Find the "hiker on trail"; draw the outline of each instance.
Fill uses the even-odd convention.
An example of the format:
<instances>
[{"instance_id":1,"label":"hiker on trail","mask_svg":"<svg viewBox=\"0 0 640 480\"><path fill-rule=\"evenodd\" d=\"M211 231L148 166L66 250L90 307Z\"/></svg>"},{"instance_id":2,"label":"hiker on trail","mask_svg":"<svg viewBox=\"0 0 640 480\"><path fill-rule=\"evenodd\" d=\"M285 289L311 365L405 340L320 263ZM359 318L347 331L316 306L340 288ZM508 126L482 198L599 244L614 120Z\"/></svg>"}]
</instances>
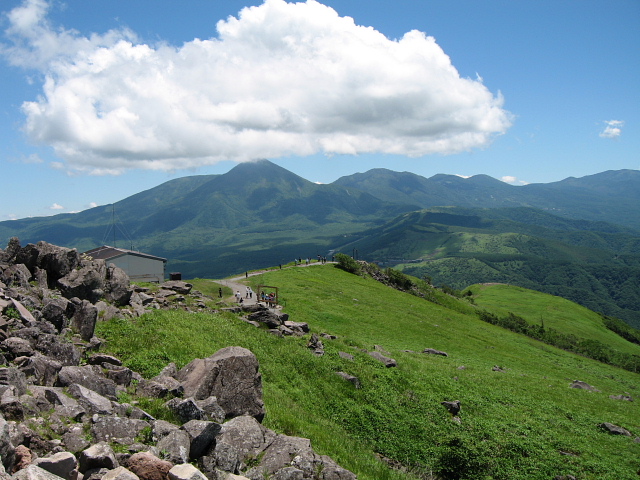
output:
<instances>
[{"instance_id":1,"label":"hiker on trail","mask_svg":"<svg viewBox=\"0 0 640 480\"><path fill-rule=\"evenodd\" d=\"M249 286L246 287L245 298L249 298L250 290L251 290Z\"/></svg>"},{"instance_id":2,"label":"hiker on trail","mask_svg":"<svg viewBox=\"0 0 640 480\"><path fill-rule=\"evenodd\" d=\"M239 290L235 293L236 301L239 302L240 302L241 298L241 295Z\"/></svg>"},{"instance_id":3,"label":"hiker on trail","mask_svg":"<svg viewBox=\"0 0 640 480\"><path fill-rule=\"evenodd\" d=\"M219 291L219 298L222 298L222 289L220 286Z\"/></svg>"},{"instance_id":4,"label":"hiker on trail","mask_svg":"<svg viewBox=\"0 0 640 480\"><path fill-rule=\"evenodd\" d=\"M248 287L249 297L251 300L253 293L253 292L251 288L252 287Z\"/></svg>"}]
</instances>

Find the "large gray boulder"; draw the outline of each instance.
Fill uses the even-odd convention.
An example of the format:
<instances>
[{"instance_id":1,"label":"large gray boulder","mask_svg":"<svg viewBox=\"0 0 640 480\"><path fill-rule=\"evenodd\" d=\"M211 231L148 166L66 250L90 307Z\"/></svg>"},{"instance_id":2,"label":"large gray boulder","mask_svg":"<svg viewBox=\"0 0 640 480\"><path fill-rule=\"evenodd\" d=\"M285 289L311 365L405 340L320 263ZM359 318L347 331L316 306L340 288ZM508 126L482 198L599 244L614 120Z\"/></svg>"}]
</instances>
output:
<instances>
[{"instance_id":1,"label":"large gray boulder","mask_svg":"<svg viewBox=\"0 0 640 480\"><path fill-rule=\"evenodd\" d=\"M15 473L11 478L14 480L61 480L61 477L55 474L50 472L39 466L31 464Z\"/></svg>"},{"instance_id":2,"label":"large gray boulder","mask_svg":"<svg viewBox=\"0 0 640 480\"><path fill-rule=\"evenodd\" d=\"M96 322L97 322L98 312L97 307L87 300L82 300L76 307L73 316L70 321L71 328L79 334L83 340L90 341L94 334Z\"/></svg>"},{"instance_id":3,"label":"large gray boulder","mask_svg":"<svg viewBox=\"0 0 640 480\"><path fill-rule=\"evenodd\" d=\"M156 446L159 451L163 453L163 459L175 464L181 464L188 463L190 459L190 446L191 442L188 434L183 430L175 429L158 441Z\"/></svg>"},{"instance_id":4,"label":"large gray boulder","mask_svg":"<svg viewBox=\"0 0 640 480\"><path fill-rule=\"evenodd\" d=\"M202 400L212 396L216 397L219 405L226 412L226 418L231 418L243 415L250 415L261 421L265 414L264 404L262 398L261 376L258 370L259 366L256 356L250 351L241 347L228 347L220 350L213 355L204 359L195 359L178 372L176 377L181 383L184 389L185 397L192 397L197 400Z\"/></svg>"},{"instance_id":5,"label":"large gray boulder","mask_svg":"<svg viewBox=\"0 0 640 480\"><path fill-rule=\"evenodd\" d=\"M42 310L43 318L54 325L58 332L67 327L69 323L69 319L73 316L75 309L74 305L67 299L63 297L56 298L48 298L44 300L44 306Z\"/></svg>"},{"instance_id":6,"label":"large gray boulder","mask_svg":"<svg viewBox=\"0 0 640 480\"><path fill-rule=\"evenodd\" d=\"M9 424L1 415L0 417L0 460L4 468L11 471L15 456L15 449L11 439L11 434Z\"/></svg>"},{"instance_id":7,"label":"large gray boulder","mask_svg":"<svg viewBox=\"0 0 640 480\"><path fill-rule=\"evenodd\" d=\"M57 374L62 369L62 364L56 360L44 355L37 351L35 355L25 358L19 364L19 370L25 374L25 376L38 385L45 386L53 386L57 378Z\"/></svg>"},{"instance_id":8,"label":"large gray boulder","mask_svg":"<svg viewBox=\"0 0 640 480\"><path fill-rule=\"evenodd\" d=\"M94 418L91 428L91 432L93 436L97 441L110 443L115 442L124 445L129 445L134 443L138 435L146 428L151 428L150 423L143 420L134 419L123 417L100 415Z\"/></svg>"},{"instance_id":9,"label":"large gray boulder","mask_svg":"<svg viewBox=\"0 0 640 480\"><path fill-rule=\"evenodd\" d=\"M111 401L103 396L79 384L71 384L68 388L68 393L88 412L92 414L105 415L109 415L113 413L113 407Z\"/></svg>"},{"instance_id":10,"label":"large gray boulder","mask_svg":"<svg viewBox=\"0 0 640 480\"><path fill-rule=\"evenodd\" d=\"M66 387L75 384L81 385L99 394L112 400L116 400L116 386L115 382L109 379L104 376L100 367L96 365L87 365L83 366L66 366L62 367L58 374L58 379L55 386Z\"/></svg>"},{"instance_id":11,"label":"large gray boulder","mask_svg":"<svg viewBox=\"0 0 640 480\"><path fill-rule=\"evenodd\" d=\"M0 281L7 286L27 287L32 276L31 273L24 264L9 265L5 268L0 269Z\"/></svg>"},{"instance_id":12,"label":"large gray boulder","mask_svg":"<svg viewBox=\"0 0 640 480\"><path fill-rule=\"evenodd\" d=\"M207 477L195 467L190 464L186 463L182 464L176 465L169 470L168 474L169 480L207 480Z\"/></svg>"},{"instance_id":13,"label":"large gray boulder","mask_svg":"<svg viewBox=\"0 0 640 480\"><path fill-rule=\"evenodd\" d=\"M53 474L66 480L75 480L77 477L77 465L78 463L76 458L71 452L59 452L49 456L35 459L32 464L37 466Z\"/></svg>"},{"instance_id":14,"label":"large gray boulder","mask_svg":"<svg viewBox=\"0 0 640 480\"><path fill-rule=\"evenodd\" d=\"M78 457L79 466L79 470L81 473L85 473L90 470L105 468L110 470L118 467L119 466L113 449L105 442L100 442L81 452Z\"/></svg>"},{"instance_id":15,"label":"large gray boulder","mask_svg":"<svg viewBox=\"0 0 640 480\"><path fill-rule=\"evenodd\" d=\"M276 436L274 432L265 428L255 418L248 416L241 416L232 419L223 424L221 431L215 439L215 445L208 455L213 461L210 465L226 471L235 472L243 468L250 459L255 459L272 443Z\"/></svg>"},{"instance_id":16,"label":"large gray boulder","mask_svg":"<svg viewBox=\"0 0 640 480\"><path fill-rule=\"evenodd\" d=\"M81 268L73 270L63 277L58 280L57 287L61 292L63 296L70 299L74 297L88 300L92 303L96 303L104 296L107 271L106 263L102 260L96 260L92 261L85 261Z\"/></svg>"},{"instance_id":17,"label":"large gray boulder","mask_svg":"<svg viewBox=\"0 0 640 480\"><path fill-rule=\"evenodd\" d=\"M28 357L34 355L35 351L33 347L29 341L25 339L18 337L9 337L0 343L0 347L8 359L13 360L18 357L26 356Z\"/></svg>"},{"instance_id":18,"label":"large gray boulder","mask_svg":"<svg viewBox=\"0 0 640 480\"><path fill-rule=\"evenodd\" d=\"M260 465L265 473L272 475L284 468L289 467L294 467L302 471L307 478L312 478L321 463L321 459L313 450L309 439L284 435L278 435L274 441L268 446L264 452Z\"/></svg>"},{"instance_id":19,"label":"large gray boulder","mask_svg":"<svg viewBox=\"0 0 640 480\"><path fill-rule=\"evenodd\" d=\"M200 420L190 420L181 427L187 434L190 440L190 455L192 459L196 459L206 454L209 449L212 445L217 435L221 432L222 426L215 422Z\"/></svg>"},{"instance_id":20,"label":"large gray boulder","mask_svg":"<svg viewBox=\"0 0 640 480\"><path fill-rule=\"evenodd\" d=\"M76 249L71 249L57 246L41 241L36 244L29 244L18 251L14 257L13 262L17 264L25 264L32 273L35 273L36 268L46 271L49 285L52 289L59 278L63 277L75 270L80 263L80 256Z\"/></svg>"},{"instance_id":21,"label":"large gray boulder","mask_svg":"<svg viewBox=\"0 0 640 480\"><path fill-rule=\"evenodd\" d=\"M62 341L59 336L51 334L43 334L38 336L35 347L38 351L59 362L64 366L68 366L79 365L81 358L81 353L75 345L71 343Z\"/></svg>"},{"instance_id":22,"label":"large gray boulder","mask_svg":"<svg viewBox=\"0 0 640 480\"><path fill-rule=\"evenodd\" d=\"M107 301L119 306L124 306L128 304L131 298L133 291L130 286L130 280L125 271L111 263L106 270L105 287L105 297Z\"/></svg>"}]
</instances>

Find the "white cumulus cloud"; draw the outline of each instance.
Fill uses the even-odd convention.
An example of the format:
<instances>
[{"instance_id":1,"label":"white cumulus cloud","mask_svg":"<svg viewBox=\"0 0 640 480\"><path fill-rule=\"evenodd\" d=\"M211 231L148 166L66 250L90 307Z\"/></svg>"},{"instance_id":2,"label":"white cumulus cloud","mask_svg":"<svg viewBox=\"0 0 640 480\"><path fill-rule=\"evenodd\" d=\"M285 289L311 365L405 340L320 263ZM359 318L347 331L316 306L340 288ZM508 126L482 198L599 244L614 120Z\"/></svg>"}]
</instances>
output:
<instances>
[{"instance_id":1,"label":"white cumulus cloud","mask_svg":"<svg viewBox=\"0 0 640 480\"><path fill-rule=\"evenodd\" d=\"M243 161L292 155L386 153L416 157L432 154L451 154L485 146L510 127L512 116L503 107L503 96L489 92L480 79L462 78L434 38L414 30L393 41L371 27L357 26L353 20L314 0L301 3L267 0L261 6L242 9L238 16L219 21L210 39L196 39L178 47L166 44L150 45L137 42L133 33L125 30L83 37L75 31L51 26L45 16L50 5L44 0L27 0L8 14L11 27L4 33L13 42L1 50L14 64L39 69L45 75L40 98L23 103L26 133L35 141L52 147L71 169L98 174L116 174L130 168L168 170L197 167L224 160Z\"/></svg>"},{"instance_id":2,"label":"white cumulus cloud","mask_svg":"<svg viewBox=\"0 0 640 480\"><path fill-rule=\"evenodd\" d=\"M522 180L521 180L514 176L507 175L501 177L501 180L506 183L514 185L527 185L529 182Z\"/></svg>"},{"instance_id":3,"label":"white cumulus cloud","mask_svg":"<svg viewBox=\"0 0 640 480\"><path fill-rule=\"evenodd\" d=\"M598 135L603 138L615 139L621 136L622 130L621 130L624 125L624 121L616 120L610 120L604 122L606 126L604 130Z\"/></svg>"},{"instance_id":4,"label":"white cumulus cloud","mask_svg":"<svg viewBox=\"0 0 640 480\"><path fill-rule=\"evenodd\" d=\"M54 203L53 205L49 207L52 210L61 210L65 208L61 205L57 203Z\"/></svg>"}]
</instances>

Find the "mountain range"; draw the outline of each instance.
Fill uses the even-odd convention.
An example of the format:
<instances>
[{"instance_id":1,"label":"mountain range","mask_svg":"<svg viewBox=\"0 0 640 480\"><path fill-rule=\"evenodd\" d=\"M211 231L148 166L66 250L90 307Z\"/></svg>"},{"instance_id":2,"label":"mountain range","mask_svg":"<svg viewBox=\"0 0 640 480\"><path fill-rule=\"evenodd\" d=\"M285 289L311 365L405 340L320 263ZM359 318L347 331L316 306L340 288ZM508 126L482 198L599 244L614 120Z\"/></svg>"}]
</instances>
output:
<instances>
[{"instance_id":1,"label":"mountain range","mask_svg":"<svg viewBox=\"0 0 640 480\"><path fill-rule=\"evenodd\" d=\"M431 277L459 288L478 281L504 281L558 294L543 288L549 278L532 279L533 273L514 272L517 264L546 264L579 266L579 288L568 296L607 314L616 314L633 323L640 313L637 291L640 260L640 170L618 170L551 183L513 186L482 174L467 178L441 174L426 178L411 173L377 169L340 178L331 184L315 184L267 160L239 164L225 174L182 177L116 202L77 213L0 222L0 239L6 241L16 235L23 244L42 240L84 251L105 244L129 248L168 258L168 270L181 272L187 278L219 278L238 272L292 262L296 258L314 257L341 251ZM467 262L459 268L442 267L453 258ZM469 260L484 262L482 268L469 269ZM602 288L601 278L617 277ZM464 277L465 272L474 272L473 279ZM504 268L510 268L511 275L504 276Z\"/></svg>"}]
</instances>

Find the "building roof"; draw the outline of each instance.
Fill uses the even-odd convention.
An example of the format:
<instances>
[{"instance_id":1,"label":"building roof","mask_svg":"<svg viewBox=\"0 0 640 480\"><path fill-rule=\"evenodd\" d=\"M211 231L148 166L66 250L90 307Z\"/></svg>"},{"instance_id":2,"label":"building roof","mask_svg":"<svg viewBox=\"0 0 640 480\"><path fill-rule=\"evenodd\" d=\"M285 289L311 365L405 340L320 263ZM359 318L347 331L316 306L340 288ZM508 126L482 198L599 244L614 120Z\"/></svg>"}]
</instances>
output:
<instances>
[{"instance_id":1,"label":"building roof","mask_svg":"<svg viewBox=\"0 0 640 480\"><path fill-rule=\"evenodd\" d=\"M168 259L140 252L139 252L105 245L85 252L83 253L95 259L109 260L120 256L129 255L141 257L161 261L166 263Z\"/></svg>"}]
</instances>

